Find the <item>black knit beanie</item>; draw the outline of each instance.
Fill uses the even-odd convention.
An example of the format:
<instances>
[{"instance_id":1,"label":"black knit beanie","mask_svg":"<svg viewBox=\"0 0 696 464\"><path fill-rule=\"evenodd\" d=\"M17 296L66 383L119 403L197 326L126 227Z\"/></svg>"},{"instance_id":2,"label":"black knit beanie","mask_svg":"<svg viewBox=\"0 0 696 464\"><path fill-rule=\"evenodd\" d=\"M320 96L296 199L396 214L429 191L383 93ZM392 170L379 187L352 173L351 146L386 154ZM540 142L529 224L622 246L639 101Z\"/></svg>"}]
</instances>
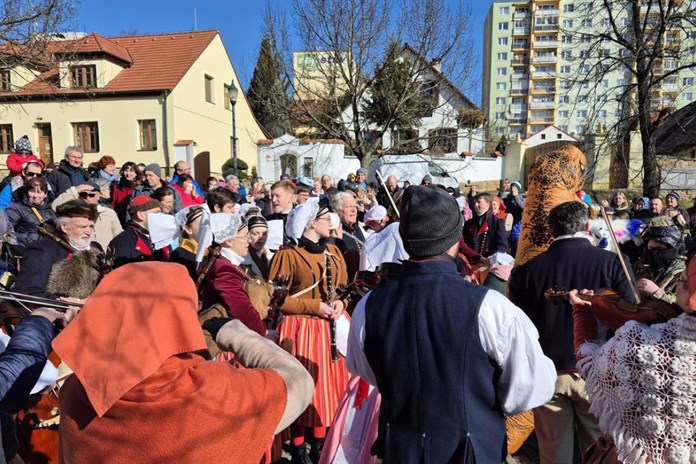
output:
<instances>
[{"instance_id":1,"label":"black knit beanie","mask_svg":"<svg viewBox=\"0 0 696 464\"><path fill-rule=\"evenodd\" d=\"M404 247L411 257L421 258L443 254L462 237L462 216L456 200L442 189L425 186L412 186L404 192L400 210L400 220L399 231L403 241Z\"/></svg>"}]
</instances>

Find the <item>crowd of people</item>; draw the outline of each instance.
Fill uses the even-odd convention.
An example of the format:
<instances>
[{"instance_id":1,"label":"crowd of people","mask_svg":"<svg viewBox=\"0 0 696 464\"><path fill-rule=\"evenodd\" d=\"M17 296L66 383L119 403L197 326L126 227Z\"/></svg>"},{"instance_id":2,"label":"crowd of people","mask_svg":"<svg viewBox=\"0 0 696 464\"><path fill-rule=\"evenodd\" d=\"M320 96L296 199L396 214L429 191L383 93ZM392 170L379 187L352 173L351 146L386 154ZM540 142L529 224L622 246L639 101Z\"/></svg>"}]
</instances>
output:
<instances>
[{"instance_id":1,"label":"crowd of people","mask_svg":"<svg viewBox=\"0 0 696 464\"><path fill-rule=\"evenodd\" d=\"M105 155L90 169L82 168L83 150L71 145L58 165L46 166L32 152L28 139L20 138L7 162L10 173L0 192L3 262L14 278L3 280L5 300L35 298L32 304L20 301L4 307L3 326L11 337L0 360L2 442L5 462L31 461L31 444L19 439L10 416L24 406L43 369L53 362L58 367L46 383L60 385L57 459L65 463L160 462L300 463L500 463L506 459L511 433L505 419L520 414L532 414L541 463L573 464L578 447L588 462L692 462L696 459L694 385L696 374L696 262L688 260L696 244L691 238L696 211L681 209L679 192L660 198L627 200L622 192L596 205L583 193L544 212L552 240L547 250L514 266L526 204L521 182L503 179L497 192L484 192L472 185L467 193L433 184L429 175L413 187L392 175L376 186L362 168L337 182L327 175L312 179L245 180L233 175L199 184L184 161L176 163L170 180L157 164L123 163L117 174L115 159ZM602 305L593 294L610 289L619 309L650 300L678 309L679 316L650 327L636 322L611 328L591 311ZM611 223L597 223L602 211ZM550 289L566 299L548 298ZM52 350L61 360L47 361Z\"/></svg>"}]
</instances>

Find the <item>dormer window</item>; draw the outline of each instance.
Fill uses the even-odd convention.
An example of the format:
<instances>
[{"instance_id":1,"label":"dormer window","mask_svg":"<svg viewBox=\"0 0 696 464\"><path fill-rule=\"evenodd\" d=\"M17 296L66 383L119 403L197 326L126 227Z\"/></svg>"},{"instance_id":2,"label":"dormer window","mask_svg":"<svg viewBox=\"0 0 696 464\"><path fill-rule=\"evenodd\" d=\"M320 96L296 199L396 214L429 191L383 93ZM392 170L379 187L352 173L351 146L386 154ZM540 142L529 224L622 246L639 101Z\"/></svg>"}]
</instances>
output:
<instances>
[{"instance_id":1,"label":"dormer window","mask_svg":"<svg viewBox=\"0 0 696 464\"><path fill-rule=\"evenodd\" d=\"M0 91L4 92L8 92L11 91L11 74L9 70L0 70Z\"/></svg>"},{"instance_id":2,"label":"dormer window","mask_svg":"<svg viewBox=\"0 0 696 464\"><path fill-rule=\"evenodd\" d=\"M70 80L72 88L92 88L97 87L96 70L96 65L84 65L82 66L75 66L70 68Z\"/></svg>"}]
</instances>

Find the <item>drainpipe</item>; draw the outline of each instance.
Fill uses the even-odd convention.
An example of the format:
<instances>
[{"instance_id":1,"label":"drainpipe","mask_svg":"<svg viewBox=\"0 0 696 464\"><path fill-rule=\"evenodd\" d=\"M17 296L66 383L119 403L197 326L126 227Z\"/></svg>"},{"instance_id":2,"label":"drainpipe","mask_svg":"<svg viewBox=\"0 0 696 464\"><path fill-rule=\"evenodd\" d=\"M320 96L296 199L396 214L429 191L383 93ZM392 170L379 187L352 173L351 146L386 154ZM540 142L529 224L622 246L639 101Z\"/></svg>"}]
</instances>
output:
<instances>
[{"instance_id":1,"label":"drainpipe","mask_svg":"<svg viewBox=\"0 0 696 464\"><path fill-rule=\"evenodd\" d=\"M165 161L165 176L170 176L170 158L169 153L168 130L167 105L167 98L169 94L168 90L163 90L162 111L163 133L163 149Z\"/></svg>"}]
</instances>

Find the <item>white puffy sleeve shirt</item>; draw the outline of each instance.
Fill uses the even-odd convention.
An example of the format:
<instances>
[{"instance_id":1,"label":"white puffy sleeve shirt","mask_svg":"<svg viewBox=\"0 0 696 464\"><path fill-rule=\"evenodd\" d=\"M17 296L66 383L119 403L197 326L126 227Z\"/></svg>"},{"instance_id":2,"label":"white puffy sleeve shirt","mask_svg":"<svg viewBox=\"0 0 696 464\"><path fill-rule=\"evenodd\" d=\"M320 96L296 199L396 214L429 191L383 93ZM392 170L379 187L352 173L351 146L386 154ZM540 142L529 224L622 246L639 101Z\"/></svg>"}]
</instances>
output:
<instances>
[{"instance_id":1,"label":"white puffy sleeve shirt","mask_svg":"<svg viewBox=\"0 0 696 464\"><path fill-rule=\"evenodd\" d=\"M556 369L551 360L544 355L538 341L538 332L529 318L516 306L501 294L495 291L487 291L478 313L479 336L483 348L490 358L496 362L502 371L497 387L497 394L503 411L509 416L541 405L550 400L554 393L556 378ZM367 293L358 304L353 314L349 333L347 355L347 367L349 371L361 377L371 384L376 386L376 379L364 353L365 329L365 305L371 293Z\"/></svg>"}]
</instances>

